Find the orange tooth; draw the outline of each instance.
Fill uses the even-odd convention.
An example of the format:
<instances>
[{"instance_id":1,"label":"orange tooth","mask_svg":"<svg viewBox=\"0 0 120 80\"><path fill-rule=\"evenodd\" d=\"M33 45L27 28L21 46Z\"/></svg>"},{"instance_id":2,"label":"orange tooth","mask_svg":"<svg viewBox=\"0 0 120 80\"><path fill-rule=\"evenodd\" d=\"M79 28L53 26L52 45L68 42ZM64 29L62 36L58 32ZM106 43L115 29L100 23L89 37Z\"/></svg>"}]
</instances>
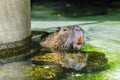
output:
<instances>
[{"instance_id":1,"label":"orange tooth","mask_svg":"<svg viewBox=\"0 0 120 80\"><path fill-rule=\"evenodd\" d=\"M81 63L84 61L80 58L78 58L78 62Z\"/></svg>"},{"instance_id":2,"label":"orange tooth","mask_svg":"<svg viewBox=\"0 0 120 80\"><path fill-rule=\"evenodd\" d=\"M82 37L78 37L77 42L79 45L82 41Z\"/></svg>"}]
</instances>

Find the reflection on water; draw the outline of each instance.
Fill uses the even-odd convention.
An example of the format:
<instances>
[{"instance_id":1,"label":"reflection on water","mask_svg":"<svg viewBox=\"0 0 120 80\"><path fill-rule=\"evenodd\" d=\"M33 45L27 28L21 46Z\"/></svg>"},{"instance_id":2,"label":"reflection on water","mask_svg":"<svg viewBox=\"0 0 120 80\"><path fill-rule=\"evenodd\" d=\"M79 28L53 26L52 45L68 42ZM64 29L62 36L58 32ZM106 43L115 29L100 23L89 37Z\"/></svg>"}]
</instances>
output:
<instances>
[{"instance_id":1,"label":"reflection on water","mask_svg":"<svg viewBox=\"0 0 120 80\"><path fill-rule=\"evenodd\" d=\"M77 53L74 53L70 55L68 54L70 53L64 53L64 55L61 59L60 57L61 61L61 63L60 63L62 67L71 68L76 70L80 70L84 67L86 66L87 62L87 60L89 53L85 53L85 54L79 52L75 52ZM61 55L63 55L62 52Z\"/></svg>"}]
</instances>

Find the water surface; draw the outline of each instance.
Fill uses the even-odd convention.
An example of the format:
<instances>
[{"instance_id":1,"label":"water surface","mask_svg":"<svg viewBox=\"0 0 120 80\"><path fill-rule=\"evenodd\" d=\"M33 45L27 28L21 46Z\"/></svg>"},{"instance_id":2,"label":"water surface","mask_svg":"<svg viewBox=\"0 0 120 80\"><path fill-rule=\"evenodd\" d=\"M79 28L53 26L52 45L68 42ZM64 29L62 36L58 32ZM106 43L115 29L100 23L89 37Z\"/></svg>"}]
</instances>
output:
<instances>
[{"instance_id":1,"label":"water surface","mask_svg":"<svg viewBox=\"0 0 120 80\"><path fill-rule=\"evenodd\" d=\"M88 46L87 48L84 48L84 50L88 50L101 52L105 53L105 54L108 59L108 63L110 66L110 68L103 70L99 72L91 73L86 73L74 72L72 71L68 73L65 73L63 78L56 78L61 76L57 74L57 73L61 72L61 68L59 66L58 68L60 69L56 69L56 66L41 66L32 64L30 61L20 62L15 62L11 63L3 64L0 65L0 80L36 80L49 79L52 75L52 77L57 76L53 79L58 80L80 80L78 79L87 80L119 80L120 78L120 58L119 59L120 53L120 22L118 21L102 21L104 22L96 21L59 21L50 21L52 22L46 21L32 21L32 27L31 29L35 31L45 31L50 32L55 30L57 28L55 27L67 25L78 24L85 30L85 45L89 45ZM48 67L49 69L49 72L47 69ZM51 72L52 70L52 73L49 73L50 72ZM56 73L57 70L58 72Z\"/></svg>"}]
</instances>

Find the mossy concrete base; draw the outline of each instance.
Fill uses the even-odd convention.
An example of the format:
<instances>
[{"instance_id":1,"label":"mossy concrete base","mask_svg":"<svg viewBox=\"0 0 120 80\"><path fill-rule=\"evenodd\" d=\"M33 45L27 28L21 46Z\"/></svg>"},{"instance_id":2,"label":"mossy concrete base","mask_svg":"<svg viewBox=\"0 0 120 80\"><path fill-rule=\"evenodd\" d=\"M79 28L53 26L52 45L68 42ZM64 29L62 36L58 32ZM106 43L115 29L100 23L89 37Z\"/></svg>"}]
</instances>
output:
<instances>
[{"instance_id":1,"label":"mossy concrete base","mask_svg":"<svg viewBox=\"0 0 120 80\"><path fill-rule=\"evenodd\" d=\"M24 39L27 40L26 44L22 45L23 46L19 46L12 48L11 48L0 50L0 63L4 64L5 63L17 61L20 61L30 59L31 56L32 58L35 54L39 53L40 48L39 47L36 42L32 41L29 37L29 39Z\"/></svg>"},{"instance_id":2,"label":"mossy concrete base","mask_svg":"<svg viewBox=\"0 0 120 80\"><path fill-rule=\"evenodd\" d=\"M105 64L106 66L108 61L107 58L106 59L105 54L103 53L91 51L81 51L81 52L83 55L88 53L89 54L86 64L87 65L83 68L82 69L81 71L88 72L89 72L100 69L101 68L105 67ZM32 62L35 64L43 65L44 64L56 64L61 65L58 61L57 57L56 59L56 54L54 53L47 53L45 54L41 54L32 58ZM70 55L74 55L71 53L67 54Z\"/></svg>"}]
</instances>

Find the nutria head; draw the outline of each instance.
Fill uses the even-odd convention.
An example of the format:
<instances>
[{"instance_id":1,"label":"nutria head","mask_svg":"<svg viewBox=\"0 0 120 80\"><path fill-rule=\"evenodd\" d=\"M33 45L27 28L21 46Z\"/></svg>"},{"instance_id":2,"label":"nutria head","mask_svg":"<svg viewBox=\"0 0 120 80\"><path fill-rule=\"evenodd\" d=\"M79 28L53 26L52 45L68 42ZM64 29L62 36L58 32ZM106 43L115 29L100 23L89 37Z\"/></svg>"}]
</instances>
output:
<instances>
[{"instance_id":1,"label":"nutria head","mask_svg":"<svg viewBox=\"0 0 120 80\"><path fill-rule=\"evenodd\" d=\"M52 33L46 37L45 36L45 40L44 38L40 43L43 47L51 49L53 51L64 49L64 50L68 50L72 48L73 49L80 49L83 44L84 38L84 32L82 28L81 28L77 25L71 25L73 26L58 27L54 33Z\"/></svg>"}]
</instances>

